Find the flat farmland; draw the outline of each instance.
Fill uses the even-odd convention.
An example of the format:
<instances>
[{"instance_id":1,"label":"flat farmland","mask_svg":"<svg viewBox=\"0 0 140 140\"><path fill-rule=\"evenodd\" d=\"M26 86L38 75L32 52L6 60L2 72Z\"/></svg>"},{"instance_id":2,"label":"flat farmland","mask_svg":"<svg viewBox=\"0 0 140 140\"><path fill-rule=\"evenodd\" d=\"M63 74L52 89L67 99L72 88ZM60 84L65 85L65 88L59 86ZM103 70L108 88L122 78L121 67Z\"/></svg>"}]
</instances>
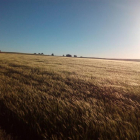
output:
<instances>
[{"instance_id":1,"label":"flat farmland","mask_svg":"<svg viewBox=\"0 0 140 140\"><path fill-rule=\"evenodd\" d=\"M140 62L98 59L76 58L36 55L13 54L7 53L0 53L0 129L0 135L1 139L16 140L28 139L49 140L111 140L139 140L140 138Z\"/></svg>"}]
</instances>

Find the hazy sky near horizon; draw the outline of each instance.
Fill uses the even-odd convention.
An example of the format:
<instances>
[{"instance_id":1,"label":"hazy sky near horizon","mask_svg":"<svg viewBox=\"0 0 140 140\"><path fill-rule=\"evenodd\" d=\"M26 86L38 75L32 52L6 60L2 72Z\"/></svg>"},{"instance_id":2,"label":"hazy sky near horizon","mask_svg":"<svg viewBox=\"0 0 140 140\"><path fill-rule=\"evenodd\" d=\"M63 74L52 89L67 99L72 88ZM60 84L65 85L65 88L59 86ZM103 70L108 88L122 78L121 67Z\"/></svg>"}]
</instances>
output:
<instances>
[{"instance_id":1,"label":"hazy sky near horizon","mask_svg":"<svg viewBox=\"0 0 140 140\"><path fill-rule=\"evenodd\" d=\"M140 0L0 0L0 50L4 51L34 53L40 53L49 54L53 53L56 55L75 54L79 56L110 58L133 58L140 59Z\"/></svg>"}]
</instances>

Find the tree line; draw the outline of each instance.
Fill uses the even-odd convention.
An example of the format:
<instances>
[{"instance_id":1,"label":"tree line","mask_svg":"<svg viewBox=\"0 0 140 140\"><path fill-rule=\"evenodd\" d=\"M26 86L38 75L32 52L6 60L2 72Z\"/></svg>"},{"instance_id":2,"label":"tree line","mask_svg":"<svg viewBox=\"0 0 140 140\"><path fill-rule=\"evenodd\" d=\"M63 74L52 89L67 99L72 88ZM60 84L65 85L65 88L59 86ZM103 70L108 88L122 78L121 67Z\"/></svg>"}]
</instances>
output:
<instances>
[{"instance_id":1,"label":"tree line","mask_svg":"<svg viewBox=\"0 0 140 140\"><path fill-rule=\"evenodd\" d=\"M67 56L65 57L72 57L72 55L70 54L65 54L67 55L62 55L63 57ZM36 56L36 54L41 55L45 55L42 53L34 53ZM77 57L77 55L73 55L73 57ZM52 53L51 56L54 56L54 53Z\"/></svg>"}]
</instances>

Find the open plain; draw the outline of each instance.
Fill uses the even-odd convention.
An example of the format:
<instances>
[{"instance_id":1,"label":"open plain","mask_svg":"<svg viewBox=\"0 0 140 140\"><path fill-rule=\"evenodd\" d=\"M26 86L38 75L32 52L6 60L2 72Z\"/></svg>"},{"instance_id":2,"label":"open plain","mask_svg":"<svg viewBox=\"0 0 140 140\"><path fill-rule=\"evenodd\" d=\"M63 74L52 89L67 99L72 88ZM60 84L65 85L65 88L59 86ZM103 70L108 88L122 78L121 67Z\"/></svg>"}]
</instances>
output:
<instances>
[{"instance_id":1,"label":"open plain","mask_svg":"<svg viewBox=\"0 0 140 140\"><path fill-rule=\"evenodd\" d=\"M42 139L51 140L105 140L109 139L116 140L140 140L140 62L111 60L96 59L80 58L75 58L48 56L0 53L0 136L1 140L12 140L33 139L44 140Z\"/></svg>"}]
</instances>

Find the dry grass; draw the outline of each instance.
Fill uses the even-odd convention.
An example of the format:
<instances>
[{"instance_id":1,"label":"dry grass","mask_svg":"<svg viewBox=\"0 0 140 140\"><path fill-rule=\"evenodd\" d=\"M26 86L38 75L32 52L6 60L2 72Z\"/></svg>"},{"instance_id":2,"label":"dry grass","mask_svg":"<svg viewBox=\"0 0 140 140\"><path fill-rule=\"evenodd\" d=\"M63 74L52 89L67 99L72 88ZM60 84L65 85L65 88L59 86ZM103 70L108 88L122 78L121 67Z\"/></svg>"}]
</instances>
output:
<instances>
[{"instance_id":1,"label":"dry grass","mask_svg":"<svg viewBox=\"0 0 140 140\"><path fill-rule=\"evenodd\" d=\"M0 137L2 138L8 136L4 139L32 139L69 140L77 140L81 139L84 140L109 139L118 140L123 139L133 140L140 139L140 66L139 62L104 60L100 60L80 58L53 57L49 56L28 55L16 54L7 54L1 53L0 57L0 126L4 131L0 131Z\"/></svg>"}]
</instances>

